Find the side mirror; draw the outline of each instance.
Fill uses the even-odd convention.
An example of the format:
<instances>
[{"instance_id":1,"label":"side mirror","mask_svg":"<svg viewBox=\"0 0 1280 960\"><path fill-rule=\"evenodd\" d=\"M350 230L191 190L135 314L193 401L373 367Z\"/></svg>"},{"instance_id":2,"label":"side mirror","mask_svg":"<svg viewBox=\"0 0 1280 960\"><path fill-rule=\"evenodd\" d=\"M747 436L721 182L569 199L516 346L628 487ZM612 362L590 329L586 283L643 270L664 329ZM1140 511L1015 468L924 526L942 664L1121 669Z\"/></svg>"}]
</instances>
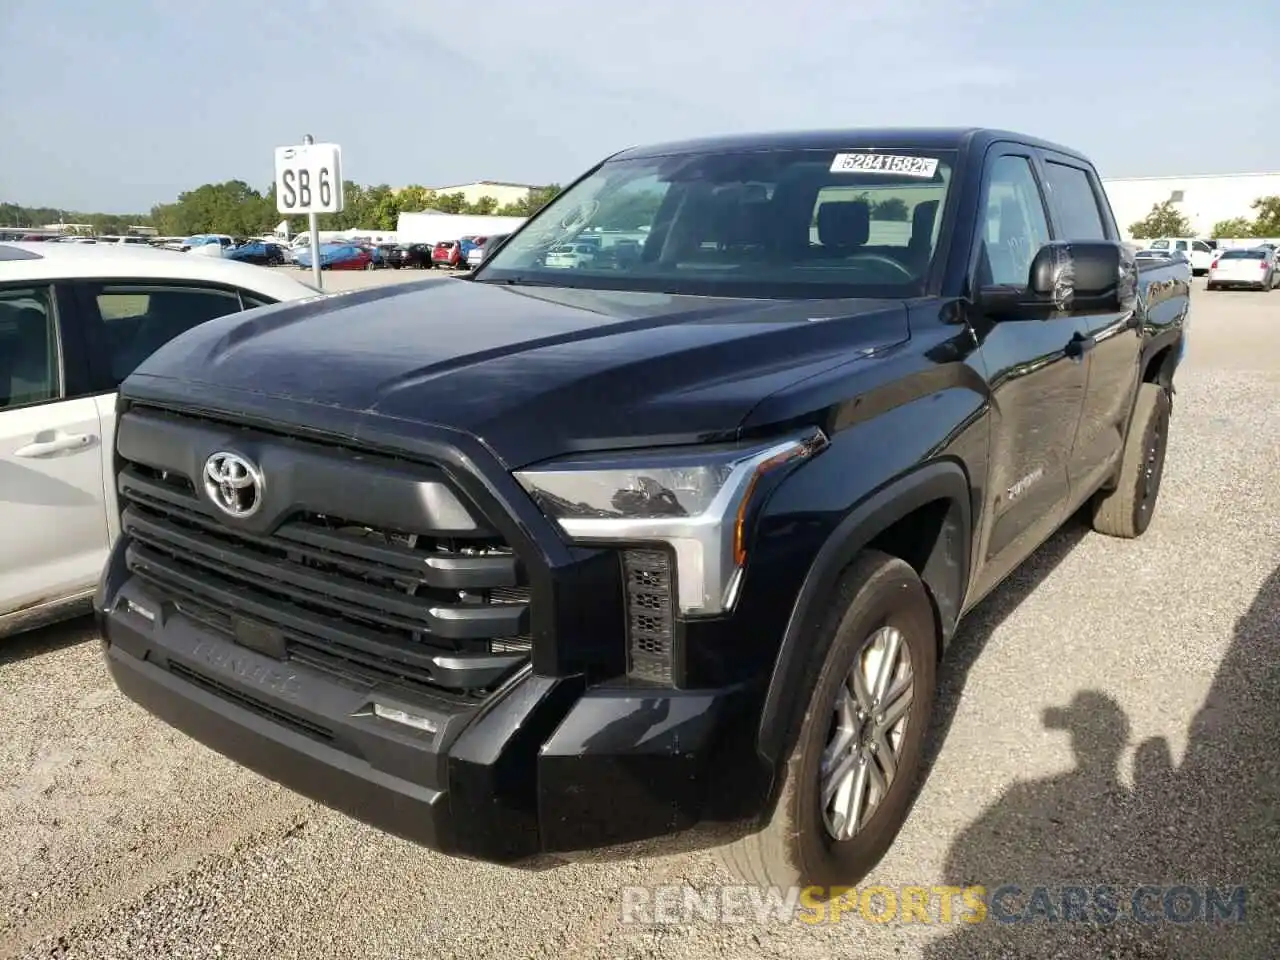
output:
<instances>
[{"instance_id":1,"label":"side mirror","mask_svg":"<svg viewBox=\"0 0 1280 960\"><path fill-rule=\"evenodd\" d=\"M980 305L988 315L997 320L1033 320L1074 313L1117 313L1134 310L1137 298L1137 267L1133 254L1121 244L1107 241L1056 241L1044 245L1037 253L1030 266L1027 287L1023 290L1007 287L984 288L980 293Z\"/></svg>"}]
</instances>

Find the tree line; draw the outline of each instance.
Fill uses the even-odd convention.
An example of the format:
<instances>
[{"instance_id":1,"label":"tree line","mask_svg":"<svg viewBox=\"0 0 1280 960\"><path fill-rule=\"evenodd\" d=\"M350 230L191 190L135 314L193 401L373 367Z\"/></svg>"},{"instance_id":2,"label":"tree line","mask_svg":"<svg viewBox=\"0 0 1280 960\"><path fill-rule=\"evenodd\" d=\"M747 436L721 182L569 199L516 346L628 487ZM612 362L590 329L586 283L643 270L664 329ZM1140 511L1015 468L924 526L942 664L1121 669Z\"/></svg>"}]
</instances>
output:
<instances>
[{"instance_id":1,"label":"tree line","mask_svg":"<svg viewBox=\"0 0 1280 960\"><path fill-rule=\"evenodd\" d=\"M174 202L157 204L147 213L127 214L92 213L45 207L28 207L12 203L0 203L0 225L18 227L38 227L59 222L89 224L94 235L123 235L130 226L153 226L162 236L188 236L201 233L218 233L246 237L271 231L283 219L277 209L274 183L263 193L240 179L204 185L180 194ZM418 184L397 190L388 185L366 186L344 180L344 209L340 213L319 215L318 219L321 230L343 230L355 228L383 231L395 230L399 213L432 210L446 213L514 216L527 217L538 210L561 191L557 183L532 190L525 199L504 205L488 195L470 204L461 193L440 194ZM292 234L306 229L306 217L285 218Z\"/></svg>"},{"instance_id":2,"label":"tree line","mask_svg":"<svg viewBox=\"0 0 1280 960\"><path fill-rule=\"evenodd\" d=\"M92 232L99 235L124 234L130 226L151 226L164 236L187 236L199 233L222 233L241 237L269 232L279 222L274 183L263 193L239 179L216 184L206 184L179 195L175 202L155 205L148 213L126 214L92 213L0 203L0 226L34 227L61 222L90 224ZM400 212L435 210L446 213L528 217L561 192L557 183L532 190L525 199L504 205L488 195L471 204L461 193L441 194L418 184L397 190L388 185L366 186L344 181L345 206L341 213L320 215L319 228L325 230L366 229L384 231L395 230ZM1257 198L1251 205L1254 217L1237 217L1215 223L1210 237L1280 237L1280 196ZM1130 234L1137 240L1165 236L1191 236L1195 233L1188 219L1170 201L1154 204L1147 216L1129 226ZM613 206L606 227L630 230L650 222L661 195L639 194ZM872 217L878 220L905 221L908 217L907 204L895 197L873 204ZM291 234L305 229L305 218L288 218Z\"/></svg>"},{"instance_id":3,"label":"tree line","mask_svg":"<svg viewBox=\"0 0 1280 960\"><path fill-rule=\"evenodd\" d=\"M1213 226L1210 238L1253 238L1280 237L1280 196L1258 198L1252 202L1250 209L1257 212L1253 218L1242 216L1220 221ZM1130 234L1136 239L1146 239L1163 237L1190 237L1195 235L1188 218L1168 200L1153 205L1146 217L1130 225Z\"/></svg>"}]
</instances>

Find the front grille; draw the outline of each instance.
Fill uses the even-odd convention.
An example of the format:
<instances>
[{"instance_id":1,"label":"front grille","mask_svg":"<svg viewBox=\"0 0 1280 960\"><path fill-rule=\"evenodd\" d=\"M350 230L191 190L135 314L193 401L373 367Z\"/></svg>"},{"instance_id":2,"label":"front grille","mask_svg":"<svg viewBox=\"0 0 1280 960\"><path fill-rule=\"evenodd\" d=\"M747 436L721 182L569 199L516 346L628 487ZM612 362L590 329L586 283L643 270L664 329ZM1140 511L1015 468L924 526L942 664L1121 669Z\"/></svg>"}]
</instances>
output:
<instances>
[{"instance_id":1,"label":"front grille","mask_svg":"<svg viewBox=\"0 0 1280 960\"><path fill-rule=\"evenodd\" d=\"M522 566L511 548L484 526L467 535L431 535L398 529L298 508L267 532L253 533L228 525L197 492L190 478L181 472L122 458L118 477L128 569L184 615L211 631L245 643L246 631L259 638L266 636L291 659L339 674L349 681L370 686L390 682L477 695L493 688L527 658L532 644L528 633L530 592ZM363 497L376 497L380 477L368 458L350 467L352 479L368 478L369 490L351 489L345 496L355 514Z\"/></svg>"}]
</instances>

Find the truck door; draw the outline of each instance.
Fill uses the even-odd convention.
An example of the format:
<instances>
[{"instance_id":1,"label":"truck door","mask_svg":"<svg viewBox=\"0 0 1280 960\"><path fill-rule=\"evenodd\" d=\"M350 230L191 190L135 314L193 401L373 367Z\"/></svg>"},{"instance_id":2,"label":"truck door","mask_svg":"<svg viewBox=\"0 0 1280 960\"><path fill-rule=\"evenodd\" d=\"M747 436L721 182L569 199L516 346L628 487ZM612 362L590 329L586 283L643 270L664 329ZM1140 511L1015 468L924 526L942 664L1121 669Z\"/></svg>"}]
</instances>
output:
<instances>
[{"instance_id":1,"label":"truck door","mask_svg":"<svg viewBox=\"0 0 1280 960\"><path fill-rule=\"evenodd\" d=\"M978 551L985 569L975 578L975 589L985 592L1048 536L1064 520L1070 497L1068 465L1085 392L1085 366L1072 346L1079 341L1080 323L1072 316L992 322L978 308L973 327L992 392L991 451L984 540ZM1044 197L1029 147L995 146L987 155L980 201L973 282L977 290L993 286L1026 288L1033 256L1051 237Z\"/></svg>"},{"instance_id":2,"label":"truck door","mask_svg":"<svg viewBox=\"0 0 1280 960\"><path fill-rule=\"evenodd\" d=\"M1141 332L1135 314L1116 312L1079 314L1087 360L1087 387L1071 457L1070 480L1077 497L1095 488L1115 465L1123 447L1130 413L1140 378ZM1055 239L1071 241L1119 240L1119 236L1094 173L1078 160L1047 153L1043 158ZM1186 249L1187 240L1174 240L1175 249Z\"/></svg>"}]
</instances>

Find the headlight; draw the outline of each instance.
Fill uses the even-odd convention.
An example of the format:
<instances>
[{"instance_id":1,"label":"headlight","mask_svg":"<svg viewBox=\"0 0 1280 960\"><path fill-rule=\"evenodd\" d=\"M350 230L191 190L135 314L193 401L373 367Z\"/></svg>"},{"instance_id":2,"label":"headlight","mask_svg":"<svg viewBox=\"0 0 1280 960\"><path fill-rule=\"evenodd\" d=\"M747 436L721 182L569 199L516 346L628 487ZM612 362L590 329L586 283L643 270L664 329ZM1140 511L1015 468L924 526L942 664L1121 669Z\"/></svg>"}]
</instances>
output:
<instances>
[{"instance_id":1,"label":"headlight","mask_svg":"<svg viewBox=\"0 0 1280 960\"><path fill-rule=\"evenodd\" d=\"M746 517L758 479L766 473L821 451L828 439L817 428L784 439L748 447L734 445L583 455L516 472L516 478L542 509L572 540L587 543L664 543L675 553L679 610L686 615L713 615L733 608L746 557Z\"/></svg>"}]
</instances>

